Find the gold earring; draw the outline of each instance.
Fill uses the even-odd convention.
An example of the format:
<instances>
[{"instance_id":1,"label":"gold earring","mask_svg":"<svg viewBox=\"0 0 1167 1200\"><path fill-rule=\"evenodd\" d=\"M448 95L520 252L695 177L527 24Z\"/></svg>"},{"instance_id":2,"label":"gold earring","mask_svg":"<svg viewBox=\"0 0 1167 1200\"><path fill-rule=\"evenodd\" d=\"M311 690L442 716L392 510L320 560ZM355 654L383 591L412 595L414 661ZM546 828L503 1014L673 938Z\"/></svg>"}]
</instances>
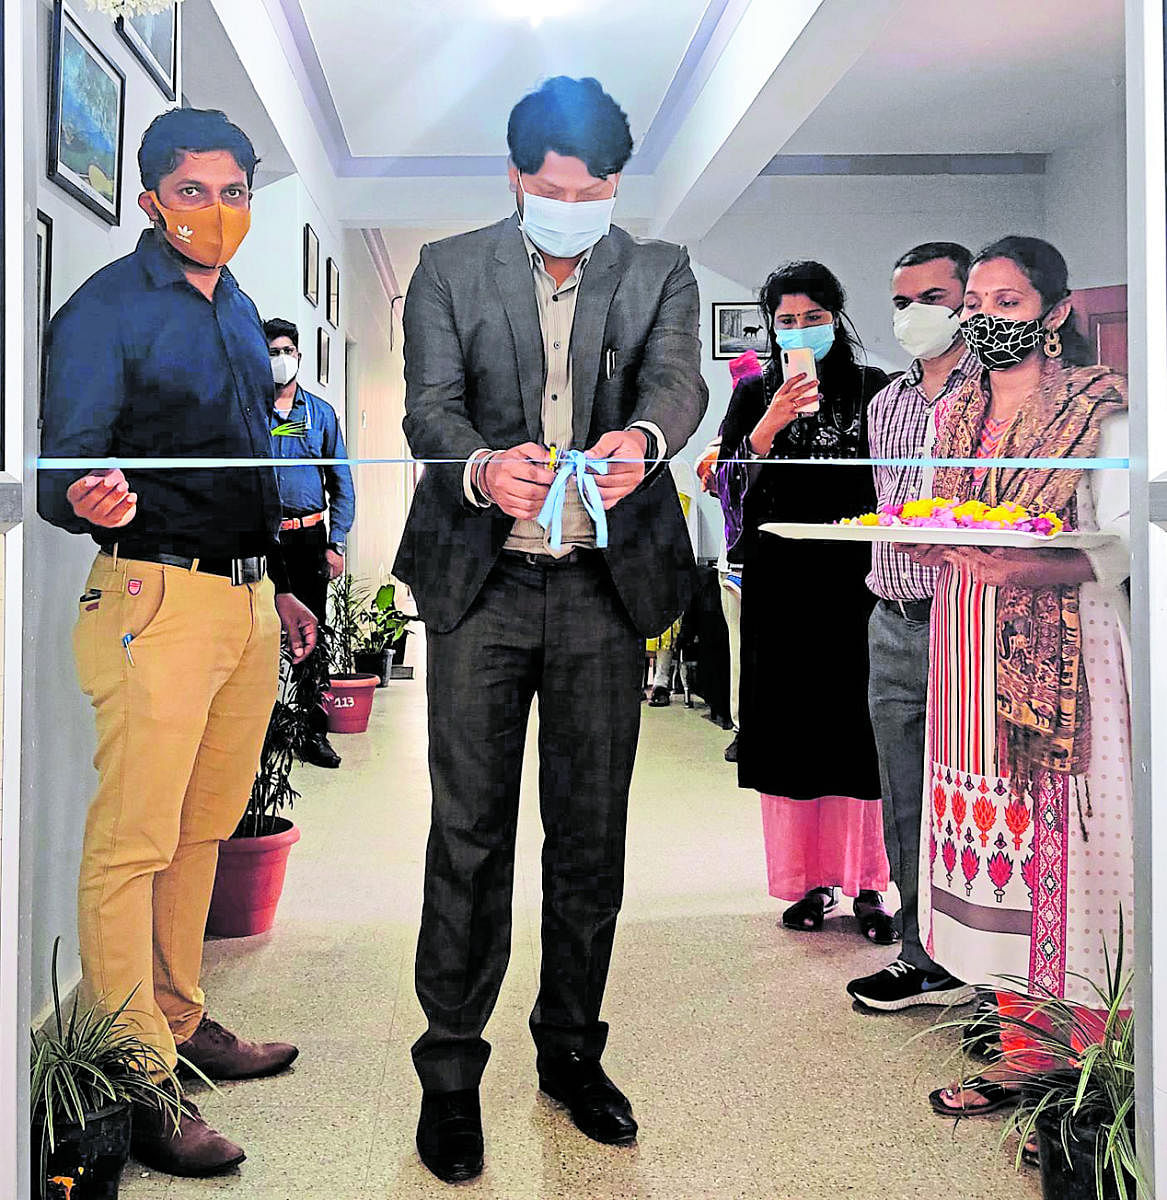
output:
<instances>
[{"instance_id":1,"label":"gold earring","mask_svg":"<svg viewBox=\"0 0 1167 1200\"><path fill-rule=\"evenodd\" d=\"M1061 356L1062 352L1062 344L1059 331L1056 329L1050 329L1046 332L1043 350L1047 358L1055 359Z\"/></svg>"}]
</instances>

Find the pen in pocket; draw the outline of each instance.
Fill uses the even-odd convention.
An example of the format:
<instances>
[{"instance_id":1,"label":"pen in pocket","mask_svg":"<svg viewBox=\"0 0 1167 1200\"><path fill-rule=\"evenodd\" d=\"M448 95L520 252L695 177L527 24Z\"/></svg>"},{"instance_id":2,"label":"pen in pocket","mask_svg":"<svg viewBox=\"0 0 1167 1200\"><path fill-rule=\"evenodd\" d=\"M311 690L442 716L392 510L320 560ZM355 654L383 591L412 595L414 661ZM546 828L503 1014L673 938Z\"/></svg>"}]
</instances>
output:
<instances>
[{"instance_id":1,"label":"pen in pocket","mask_svg":"<svg viewBox=\"0 0 1167 1200\"><path fill-rule=\"evenodd\" d=\"M134 666L134 660L130 645L133 639L132 633L127 633L122 637L122 642L129 665Z\"/></svg>"}]
</instances>

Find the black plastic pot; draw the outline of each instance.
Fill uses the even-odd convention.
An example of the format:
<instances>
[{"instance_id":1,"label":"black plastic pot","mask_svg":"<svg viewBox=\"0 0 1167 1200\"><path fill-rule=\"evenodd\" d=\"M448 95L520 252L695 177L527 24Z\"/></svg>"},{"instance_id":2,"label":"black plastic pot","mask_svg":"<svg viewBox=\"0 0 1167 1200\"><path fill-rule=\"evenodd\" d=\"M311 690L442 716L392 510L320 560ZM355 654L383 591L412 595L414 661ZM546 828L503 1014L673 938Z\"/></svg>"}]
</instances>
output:
<instances>
[{"instance_id":1,"label":"black plastic pot","mask_svg":"<svg viewBox=\"0 0 1167 1200\"><path fill-rule=\"evenodd\" d=\"M1076 1128L1076 1137L1069 1138L1069 1159L1062 1144L1060 1123L1056 1118L1041 1116L1037 1122L1043 1196L1047 1200L1118 1200L1119 1194L1112 1171L1108 1169L1103 1176L1103 1190L1099 1193L1095 1173L1095 1155L1099 1129L1096 1125ZM1134 1180L1127 1176L1128 1196L1136 1196Z\"/></svg>"},{"instance_id":2,"label":"black plastic pot","mask_svg":"<svg viewBox=\"0 0 1167 1200\"><path fill-rule=\"evenodd\" d=\"M390 648L379 651L355 651L354 656L355 671L359 674L373 674L378 676L380 680L376 687L381 688L387 687L391 676L391 670L392 652Z\"/></svg>"},{"instance_id":3,"label":"black plastic pot","mask_svg":"<svg viewBox=\"0 0 1167 1200\"><path fill-rule=\"evenodd\" d=\"M405 629L393 645L392 649L393 657L393 664L401 666L404 662L407 642L409 635L409 630Z\"/></svg>"},{"instance_id":4,"label":"black plastic pot","mask_svg":"<svg viewBox=\"0 0 1167 1200\"><path fill-rule=\"evenodd\" d=\"M87 1117L85 1126L68 1124L55 1126L55 1149L49 1151L47 1166L43 1176L39 1170L43 1121L34 1120L32 1132L33 1200L117 1200L121 1175L130 1151L132 1113L127 1103L107 1107Z\"/></svg>"}]
</instances>

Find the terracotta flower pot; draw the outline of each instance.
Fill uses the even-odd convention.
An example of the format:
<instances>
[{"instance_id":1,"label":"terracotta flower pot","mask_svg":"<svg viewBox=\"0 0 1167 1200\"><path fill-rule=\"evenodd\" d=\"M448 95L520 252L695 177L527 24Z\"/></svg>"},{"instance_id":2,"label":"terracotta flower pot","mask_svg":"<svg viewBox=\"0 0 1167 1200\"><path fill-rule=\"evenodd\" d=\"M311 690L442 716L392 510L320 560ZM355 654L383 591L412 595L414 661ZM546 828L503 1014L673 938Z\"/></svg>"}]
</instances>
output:
<instances>
[{"instance_id":1,"label":"terracotta flower pot","mask_svg":"<svg viewBox=\"0 0 1167 1200\"><path fill-rule=\"evenodd\" d=\"M300 836L300 831L285 818L276 818L276 832L265 836L232 838L220 843L220 851L207 927L208 934L226 937L243 937L265 932L273 925L285 878L288 855Z\"/></svg>"},{"instance_id":2,"label":"terracotta flower pot","mask_svg":"<svg viewBox=\"0 0 1167 1200\"><path fill-rule=\"evenodd\" d=\"M380 681L379 676L367 673L331 677L329 690L324 696L328 717L329 731L335 733L361 733L366 731L372 706L374 691Z\"/></svg>"}]
</instances>

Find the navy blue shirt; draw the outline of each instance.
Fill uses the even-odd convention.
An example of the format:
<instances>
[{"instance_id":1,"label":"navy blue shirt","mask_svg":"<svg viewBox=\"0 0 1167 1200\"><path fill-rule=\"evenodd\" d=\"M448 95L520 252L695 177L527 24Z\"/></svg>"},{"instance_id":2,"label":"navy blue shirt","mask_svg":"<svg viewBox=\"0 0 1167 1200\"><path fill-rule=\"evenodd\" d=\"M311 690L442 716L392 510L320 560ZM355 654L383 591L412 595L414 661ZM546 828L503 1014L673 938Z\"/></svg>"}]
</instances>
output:
<instances>
[{"instance_id":1,"label":"navy blue shirt","mask_svg":"<svg viewBox=\"0 0 1167 1200\"><path fill-rule=\"evenodd\" d=\"M224 268L211 302L186 280L179 261L153 229L144 232L134 252L97 272L72 295L48 329L41 454L46 457L171 457L272 458L269 418L275 393L266 341L256 307ZM138 494L138 511L130 524L117 530L99 528L75 516L64 492L85 470L41 470L38 475L38 510L43 518L71 532L88 533L101 545L145 546L187 556L234 557L269 553L277 540L281 509L274 467L125 470L131 490Z\"/></svg>"},{"instance_id":2,"label":"navy blue shirt","mask_svg":"<svg viewBox=\"0 0 1167 1200\"><path fill-rule=\"evenodd\" d=\"M327 505L329 512L329 541L343 545L352 526L355 513L355 495L350 468L346 465L277 467L276 472L284 513L290 517L311 515L323 511ZM285 418L273 413L272 428L288 423L302 427L303 433L272 435L274 456L285 458L345 458L346 452L336 413L325 400L297 387L291 408Z\"/></svg>"}]
</instances>

